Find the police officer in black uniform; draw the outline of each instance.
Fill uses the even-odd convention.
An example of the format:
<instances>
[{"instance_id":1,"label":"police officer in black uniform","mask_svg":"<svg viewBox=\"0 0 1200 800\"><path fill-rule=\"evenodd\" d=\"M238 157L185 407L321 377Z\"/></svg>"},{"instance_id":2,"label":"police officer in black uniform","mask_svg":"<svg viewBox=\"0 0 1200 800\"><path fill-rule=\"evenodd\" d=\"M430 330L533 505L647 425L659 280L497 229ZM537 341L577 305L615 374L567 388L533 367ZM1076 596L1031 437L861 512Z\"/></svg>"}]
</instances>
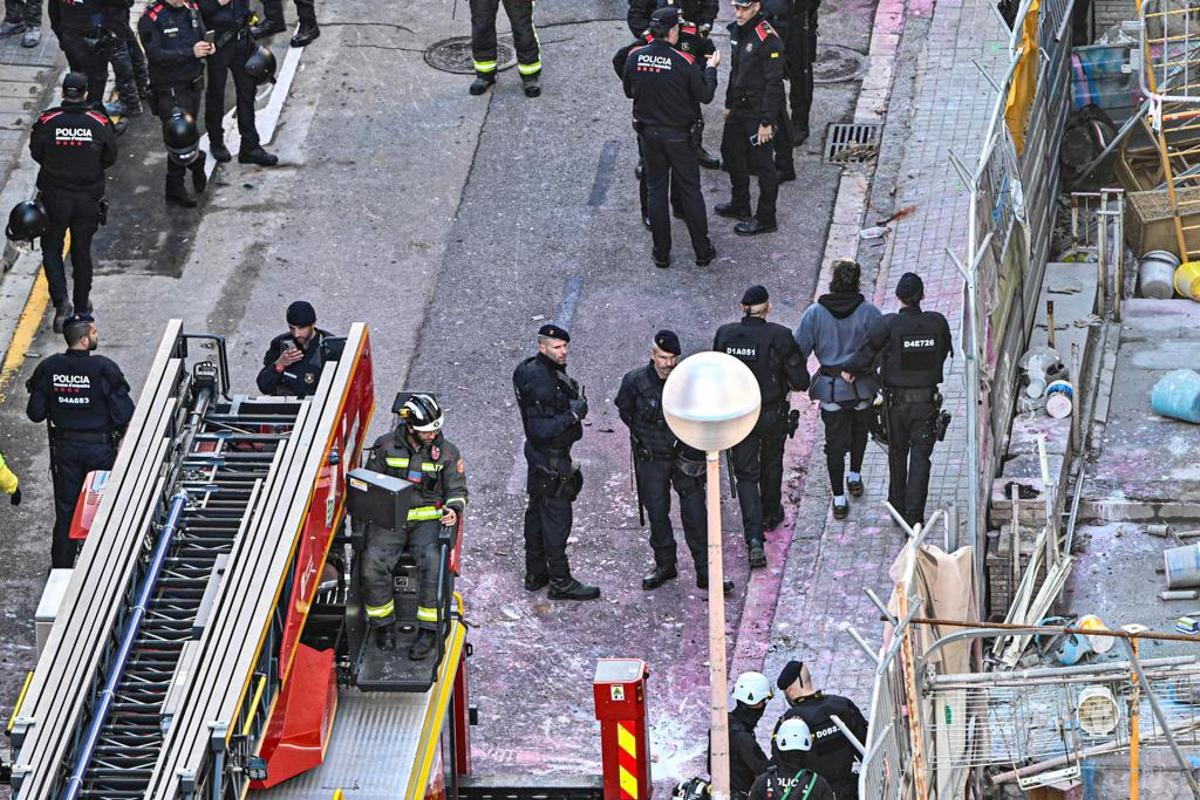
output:
<instances>
[{"instance_id":1,"label":"police officer in black uniform","mask_svg":"<svg viewBox=\"0 0 1200 800\"><path fill-rule=\"evenodd\" d=\"M681 350L679 338L672 330L659 330L653 338L649 363L627 373L623 378L614 403L630 432L638 501L649 517L651 531L650 544L654 554L655 568L641 580L643 590L651 590L678 576L675 541L670 516L672 484L678 496L685 540L695 565L697 588L707 588L707 527L705 497L705 455L679 441L667 425L662 408L662 394L666 379L676 366ZM730 592L734 585L727 578L723 590Z\"/></svg>"},{"instance_id":2,"label":"police officer in black uniform","mask_svg":"<svg viewBox=\"0 0 1200 800\"><path fill-rule=\"evenodd\" d=\"M48 227L42 238L43 259L51 300L56 310L53 324L55 332L61 332L63 324L72 311L68 296L63 251L65 233L70 230L74 309L82 313L91 313L90 291L93 277L92 241L101 221L105 190L105 170L115 163L118 154L112 123L105 114L88 106L88 78L81 73L71 72L64 79L62 87L63 104L42 113L32 128L29 147L32 156L41 166L37 182L48 219Z\"/></svg>"},{"instance_id":3,"label":"police officer in black uniform","mask_svg":"<svg viewBox=\"0 0 1200 800\"><path fill-rule=\"evenodd\" d=\"M707 215L700 187L697 153L698 139L693 136L692 129L699 116L699 104L710 102L716 90L719 53L710 55L703 73L694 68L694 58L673 48L679 37L679 17L676 8L668 7L654 11L651 22L651 42L629 52L623 73L625 94L634 100L633 112L645 165L649 214L653 239L653 256L656 266L666 268L670 263L671 239L668 190L673 183L690 235L697 265L706 266L716 257L716 251L708 237Z\"/></svg>"},{"instance_id":4,"label":"police officer in black uniform","mask_svg":"<svg viewBox=\"0 0 1200 800\"><path fill-rule=\"evenodd\" d=\"M946 319L941 313L921 310L920 303L924 296L923 282L918 275L908 272L901 277L895 290L901 305L899 312L885 315L873 324L865 341L848 364L843 376L867 373L881 357L879 370L887 402L889 481L888 500L910 525L923 524L931 465L930 460L937 434L941 403L938 386L943 380L943 362L952 352L951 333Z\"/></svg>"},{"instance_id":5,"label":"police officer in black uniform","mask_svg":"<svg viewBox=\"0 0 1200 800\"><path fill-rule=\"evenodd\" d=\"M26 411L28 418L34 422L48 421L56 513L52 546L52 568L71 568L78 549L69 536L74 510L87 473L93 470L111 470L116 454L116 444L132 417L134 405L129 396L129 387L119 367L108 358L92 354L100 340L93 319L87 315L75 315L66 321L62 331L68 345L66 352L48 357L36 367L26 386L30 394Z\"/></svg>"},{"instance_id":6,"label":"police officer in black uniform","mask_svg":"<svg viewBox=\"0 0 1200 800\"><path fill-rule=\"evenodd\" d=\"M744 315L741 321L720 326L714 339L713 349L733 356L744 362L756 376L761 392L761 409L755 428L743 441L732 448L731 455L751 569L766 567L766 557L763 548L763 531L776 528L783 521L782 496L782 465L784 444L790 430L789 392L806 390L809 385L809 376L795 340L787 328L765 320L771 309L767 290L760 284L746 290L740 304Z\"/></svg>"},{"instance_id":7,"label":"police officer in black uniform","mask_svg":"<svg viewBox=\"0 0 1200 800\"><path fill-rule=\"evenodd\" d=\"M786 54L786 74L790 83L789 96L793 138L793 146L798 146L808 139L809 133L809 118L813 95L813 65L816 53L820 0L768 0L768 10L770 21L784 43Z\"/></svg>"},{"instance_id":8,"label":"police officer in black uniform","mask_svg":"<svg viewBox=\"0 0 1200 800\"><path fill-rule=\"evenodd\" d=\"M301 397L311 396L316 390L324 364L323 344L332 334L316 327L317 318L313 306L306 301L298 300L290 304L286 313L288 332L275 337L271 342L263 358L263 365L257 377L257 385L262 394Z\"/></svg>"},{"instance_id":9,"label":"police officer in black uniform","mask_svg":"<svg viewBox=\"0 0 1200 800\"><path fill-rule=\"evenodd\" d=\"M204 83L204 59L216 53L216 45L205 41L205 31L198 7L193 0L160 0L147 6L138 24L138 33L149 62L151 91L150 100L152 111L166 123L178 111L190 117L193 122L197 120ZM204 169L205 156L201 151L197 156L187 167L173 159L168 158L165 195L168 202L187 208L195 207L196 201L188 195L184 186L185 169L191 169L193 188L197 193L202 192L208 182Z\"/></svg>"},{"instance_id":10,"label":"police officer in black uniform","mask_svg":"<svg viewBox=\"0 0 1200 800\"><path fill-rule=\"evenodd\" d=\"M771 140L778 135L787 135L780 125L784 99L784 51L782 42L762 13L760 0L733 0L737 21L729 25L731 52L731 72L726 94L722 155L731 180L731 201L713 208L719 215L744 220L735 226L735 232L741 235L753 235L776 230L776 204L779 181ZM757 174L759 183L759 201L757 213L751 211L749 177L751 173Z\"/></svg>"},{"instance_id":11,"label":"police officer in black uniform","mask_svg":"<svg viewBox=\"0 0 1200 800\"><path fill-rule=\"evenodd\" d=\"M240 138L238 162L269 167L277 165L278 158L262 148L255 123L256 84L245 68L246 59L255 51L255 42L249 31L250 9L248 0L199 0L199 9L204 28L215 33L215 52L206 58L208 77L205 99L205 123L209 139L209 150L217 161L223 163L231 161L232 156L224 143L223 118L227 75L232 75L236 100L236 116Z\"/></svg>"},{"instance_id":12,"label":"police officer in black uniform","mask_svg":"<svg viewBox=\"0 0 1200 800\"><path fill-rule=\"evenodd\" d=\"M108 61L119 37L114 31L113 7L121 4L112 0L49 0L48 11L50 25L67 59L71 71L83 73L88 79L87 93L90 103L97 105L103 103L108 73Z\"/></svg>"},{"instance_id":13,"label":"police officer in black uniform","mask_svg":"<svg viewBox=\"0 0 1200 800\"><path fill-rule=\"evenodd\" d=\"M572 523L572 504L582 486L582 474L570 456L570 447L582 437L582 421L588 414L588 404L582 387L566 374L569 332L556 324L545 324L538 331L538 353L521 361L513 373L513 384L526 438L524 451L528 467L527 490L529 497L524 523L526 564L524 582L527 591L536 591L549 584L551 599L590 600L600 598L600 588L579 582L571 575L566 549Z\"/></svg>"},{"instance_id":14,"label":"police officer in black uniform","mask_svg":"<svg viewBox=\"0 0 1200 800\"><path fill-rule=\"evenodd\" d=\"M798 718L806 723L812 735L812 745L802 765L824 778L830 785L839 800L856 800L858 777L861 765L860 753L831 718L836 714L860 742L865 744L868 724L858 707L849 698L824 693L814 688L810 672L803 662L792 660L781 670L776 684L788 700L789 708L775 725L776 733L785 720ZM781 754L772 745L776 759Z\"/></svg>"}]
</instances>

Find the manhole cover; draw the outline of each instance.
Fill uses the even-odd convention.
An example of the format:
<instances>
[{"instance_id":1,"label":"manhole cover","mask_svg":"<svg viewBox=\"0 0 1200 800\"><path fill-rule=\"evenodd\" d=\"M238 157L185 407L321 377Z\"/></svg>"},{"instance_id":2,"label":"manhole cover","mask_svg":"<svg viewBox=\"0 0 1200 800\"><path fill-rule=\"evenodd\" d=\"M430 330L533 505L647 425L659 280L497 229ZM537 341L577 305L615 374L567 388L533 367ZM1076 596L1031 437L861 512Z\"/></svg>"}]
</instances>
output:
<instances>
[{"instance_id":1,"label":"manhole cover","mask_svg":"<svg viewBox=\"0 0 1200 800\"><path fill-rule=\"evenodd\" d=\"M474 70L470 37L455 37L435 43L425 51L424 58L429 65L441 71L457 74L473 74ZM515 63L515 53L511 39L502 37L498 42L497 70L501 71L511 68Z\"/></svg>"},{"instance_id":2,"label":"manhole cover","mask_svg":"<svg viewBox=\"0 0 1200 800\"><path fill-rule=\"evenodd\" d=\"M815 83L832 83L856 79L866 71L866 59L861 53L841 45L829 44L817 44L817 57L813 65L813 79Z\"/></svg>"},{"instance_id":3,"label":"manhole cover","mask_svg":"<svg viewBox=\"0 0 1200 800\"><path fill-rule=\"evenodd\" d=\"M877 155L879 146L880 123L838 123L830 125L826 139L825 160L831 163L859 163L868 161Z\"/></svg>"}]
</instances>

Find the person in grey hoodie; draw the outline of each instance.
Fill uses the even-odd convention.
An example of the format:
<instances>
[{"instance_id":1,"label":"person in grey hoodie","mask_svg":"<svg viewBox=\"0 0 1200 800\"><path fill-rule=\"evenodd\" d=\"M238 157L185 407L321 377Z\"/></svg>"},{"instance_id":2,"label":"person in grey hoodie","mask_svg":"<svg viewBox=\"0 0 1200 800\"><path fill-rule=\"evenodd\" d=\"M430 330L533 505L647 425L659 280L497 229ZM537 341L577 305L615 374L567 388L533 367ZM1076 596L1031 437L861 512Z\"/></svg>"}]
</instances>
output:
<instances>
[{"instance_id":1,"label":"person in grey hoodie","mask_svg":"<svg viewBox=\"0 0 1200 800\"><path fill-rule=\"evenodd\" d=\"M869 410L877 389L875 375L860 375L851 383L841 377L842 366L849 361L866 338L871 325L881 317L881 312L864 298L860 291L861 270L857 263L848 259L838 259L834 264L829 293L823 295L805 311L795 332L795 338L804 360L814 353L821 366L810 386L809 396L819 403L825 430L825 451L833 498L833 515L835 519L846 519L849 507L845 491L857 497L863 493L861 470L868 437ZM850 469L847 474L845 460L848 452L850 456Z\"/></svg>"}]
</instances>

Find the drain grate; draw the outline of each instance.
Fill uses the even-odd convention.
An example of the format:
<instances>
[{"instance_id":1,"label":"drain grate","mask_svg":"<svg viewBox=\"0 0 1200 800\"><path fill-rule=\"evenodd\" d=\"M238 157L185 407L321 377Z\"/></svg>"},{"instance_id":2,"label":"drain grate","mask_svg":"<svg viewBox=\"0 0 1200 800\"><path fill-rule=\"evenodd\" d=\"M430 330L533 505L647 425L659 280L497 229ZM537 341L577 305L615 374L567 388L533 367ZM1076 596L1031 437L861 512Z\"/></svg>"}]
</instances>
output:
<instances>
[{"instance_id":1,"label":"drain grate","mask_svg":"<svg viewBox=\"0 0 1200 800\"><path fill-rule=\"evenodd\" d=\"M881 123L838 123L830 125L827 135L825 150L825 161L831 163L862 163L870 160L878 154Z\"/></svg>"},{"instance_id":2,"label":"drain grate","mask_svg":"<svg viewBox=\"0 0 1200 800\"><path fill-rule=\"evenodd\" d=\"M470 37L455 37L440 41L430 46L424 53L426 63L438 70L450 73L467 75L474 74L474 69ZM508 69L515 65L515 50L510 38L502 38L498 41L497 52L497 71Z\"/></svg>"},{"instance_id":3,"label":"drain grate","mask_svg":"<svg viewBox=\"0 0 1200 800\"><path fill-rule=\"evenodd\" d=\"M863 54L845 46L833 44L818 44L812 69L814 83L832 83L857 79L866 72L867 62Z\"/></svg>"}]
</instances>

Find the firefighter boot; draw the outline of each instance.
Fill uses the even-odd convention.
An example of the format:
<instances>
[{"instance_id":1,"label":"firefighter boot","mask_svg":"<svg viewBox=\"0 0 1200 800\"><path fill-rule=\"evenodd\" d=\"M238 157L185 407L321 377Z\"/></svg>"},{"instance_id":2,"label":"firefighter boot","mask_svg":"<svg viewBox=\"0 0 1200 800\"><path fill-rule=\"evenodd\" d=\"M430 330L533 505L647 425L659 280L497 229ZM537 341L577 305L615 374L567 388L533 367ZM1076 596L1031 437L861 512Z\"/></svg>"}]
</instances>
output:
<instances>
[{"instance_id":1,"label":"firefighter boot","mask_svg":"<svg viewBox=\"0 0 1200 800\"><path fill-rule=\"evenodd\" d=\"M428 657L436 649L436 633L432 630L426 628L422 628L418 630L417 638L410 647L408 653L409 660L420 661Z\"/></svg>"},{"instance_id":2,"label":"firefighter boot","mask_svg":"<svg viewBox=\"0 0 1200 800\"><path fill-rule=\"evenodd\" d=\"M477 74L475 78L469 86L469 94L476 96L483 95L495 82L495 75L485 75Z\"/></svg>"},{"instance_id":3,"label":"firefighter boot","mask_svg":"<svg viewBox=\"0 0 1200 800\"><path fill-rule=\"evenodd\" d=\"M376 629L375 636L377 647L384 652L391 652L395 650L397 646L396 636L393 623L380 626Z\"/></svg>"},{"instance_id":4,"label":"firefighter boot","mask_svg":"<svg viewBox=\"0 0 1200 800\"><path fill-rule=\"evenodd\" d=\"M522 76L524 93L527 98L536 98L540 96L541 90L539 80L539 74L535 74Z\"/></svg>"},{"instance_id":5,"label":"firefighter boot","mask_svg":"<svg viewBox=\"0 0 1200 800\"><path fill-rule=\"evenodd\" d=\"M554 579L551 583L550 589L548 594L551 599L584 601L598 599L601 593L599 587L584 584L573 578Z\"/></svg>"}]
</instances>

